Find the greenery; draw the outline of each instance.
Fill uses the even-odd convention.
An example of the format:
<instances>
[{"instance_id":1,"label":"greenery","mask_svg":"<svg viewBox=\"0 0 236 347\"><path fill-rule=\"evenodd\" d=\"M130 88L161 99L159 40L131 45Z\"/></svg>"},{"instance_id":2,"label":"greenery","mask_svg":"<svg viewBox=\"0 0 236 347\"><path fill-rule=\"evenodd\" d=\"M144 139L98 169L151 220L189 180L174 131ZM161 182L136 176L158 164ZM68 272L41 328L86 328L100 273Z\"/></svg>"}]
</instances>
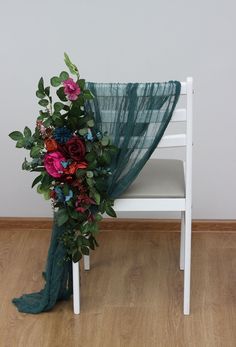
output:
<instances>
[{"instance_id":1,"label":"greenery","mask_svg":"<svg viewBox=\"0 0 236 347\"><path fill-rule=\"evenodd\" d=\"M25 158L21 169L33 172L38 172L38 176L33 180L32 187L36 187L38 193L42 194L45 199L51 199L54 207L56 223L64 228L64 232L60 239L67 251L67 259L72 259L76 262L80 260L83 254L88 255L90 249L94 250L98 245L96 238L99 231L99 224L105 212L112 217L116 216L113 206L113 200L107 195L107 181L112 173L109 166L118 149L112 144L108 134L102 134L96 127L94 115L88 103L95 97L86 87L85 80L80 78L78 69L71 61L67 54L65 54L65 62L74 79L70 77L69 73L64 71L50 79L51 86L45 86L43 78L39 80L36 95L39 100L38 103L42 108L39 112L34 133L26 126L22 132L14 131L8 135L16 142L16 147L29 150L30 160ZM57 88L56 92L58 99L54 104L51 95L51 87Z\"/></svg>"}]
</instances>

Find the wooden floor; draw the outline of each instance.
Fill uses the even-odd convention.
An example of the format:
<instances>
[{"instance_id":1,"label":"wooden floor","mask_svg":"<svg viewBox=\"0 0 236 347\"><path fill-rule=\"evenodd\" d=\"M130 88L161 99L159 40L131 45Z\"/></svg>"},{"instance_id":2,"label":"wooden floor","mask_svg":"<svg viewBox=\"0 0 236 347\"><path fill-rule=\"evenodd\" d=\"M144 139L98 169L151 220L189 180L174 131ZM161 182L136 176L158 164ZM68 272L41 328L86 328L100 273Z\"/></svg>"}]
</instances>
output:
<instances>
[{"instance_id":1,"label":"wooden floor","mask_svg":"<svg viewBox=\"0 0 236 347\"><path fill-rule=\"evenodd\" d=\"M0 230L0 270L1 274L0 295L0 347L65 347L173 347L236 347L236 233L193 233L192 268L192 296L191 315L184 317L182 311L183 273L179 271L179 234L158 232L102 232L99 238L100 246L92 257L92 268L90 272L82 273L82 311L80 317L72 314L72 301L61 302L50 312L37 315L20 314L11 303L11 299L25 293L40 289L43 283L41 275L44 265L50 235L49 231L40 230L28 231L13 230Z\"/></svg>"}]
</instances>

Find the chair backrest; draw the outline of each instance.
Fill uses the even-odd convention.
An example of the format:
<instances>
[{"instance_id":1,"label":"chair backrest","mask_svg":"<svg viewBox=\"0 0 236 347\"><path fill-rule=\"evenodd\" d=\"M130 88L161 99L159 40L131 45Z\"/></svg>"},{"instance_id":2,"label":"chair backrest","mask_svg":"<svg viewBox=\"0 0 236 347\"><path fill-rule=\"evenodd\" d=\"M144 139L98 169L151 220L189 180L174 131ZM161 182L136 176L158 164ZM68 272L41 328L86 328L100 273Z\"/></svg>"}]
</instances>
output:
<instances>
[{"instance_id":1,"label":"chair backrest","mask_svg":"<svg viewBox=\"0 0 236 347\"><path fill-rule=\"evenodd\" d=\"M186 124L185 133L176 134L168 135L164 135L157 148L182 147L186 147L185 177L186 183L186 203L191 204L192 180L192 128L193 106L193 77L188 77L185 82L181 82L181 96L185 97L184 103L185 107L178 108L178 103L172 117L170 124L176 122L185 122Z\"/></svg>"}]
</instances>

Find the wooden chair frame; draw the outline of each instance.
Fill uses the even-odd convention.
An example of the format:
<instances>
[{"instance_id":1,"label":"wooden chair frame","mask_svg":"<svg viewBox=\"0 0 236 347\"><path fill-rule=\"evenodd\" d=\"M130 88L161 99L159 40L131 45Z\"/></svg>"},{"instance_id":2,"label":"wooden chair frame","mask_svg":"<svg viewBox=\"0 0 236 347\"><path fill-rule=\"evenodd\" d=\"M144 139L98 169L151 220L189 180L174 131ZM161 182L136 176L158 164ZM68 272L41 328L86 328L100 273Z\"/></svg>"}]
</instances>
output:
<instances>
[{"instance_id":1,"label":"wooden chair frame","mask_svg":"<svg viewBox=\"0 0 236 347\"><path fill-rule=\"evenodd\" d=\"M180 249L180 269L184 271L184 290L183 311L184 315L190 315L190 293L191 271L191 240L192 204L192 128L193 106L193 81L192 77L188 77L185 82L181 82L181 95L186 96L186 107L180 109L176 108L172 117L171 122L186 122L186 134L169 135L163 136L158 148L163 147L186 147L185 176L185 198L120 198L115 200L114 209L118 212L124 212L157 211L176 211L181 212L181 226ZM74 314L80 314L80 286L79 263L72 263L73 269L73 298ZM89 256L84 256L84 270L90 270L90 260Z\"/></svg>"}]
</instances>

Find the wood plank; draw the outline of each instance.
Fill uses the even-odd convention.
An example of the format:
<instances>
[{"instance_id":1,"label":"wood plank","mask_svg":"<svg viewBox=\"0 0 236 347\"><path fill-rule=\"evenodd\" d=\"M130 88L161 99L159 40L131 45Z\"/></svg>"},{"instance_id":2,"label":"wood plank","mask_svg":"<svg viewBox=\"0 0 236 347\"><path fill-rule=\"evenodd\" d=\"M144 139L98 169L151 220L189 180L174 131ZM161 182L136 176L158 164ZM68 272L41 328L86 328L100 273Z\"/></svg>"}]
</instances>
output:
<instances>
[{"instance_id":1,"label":"wood plank","mask_svg":"<svg viewBox=\"0 0 236 347\"><path fill-rule=\"evenodd\" d=\"M143 231L145 228L145 231L173 231L180 232L180 221L173 219L132 219L122 218L116 219L108 218L103 220L100 224L100 229L103 231L109 231L116 230L128 232L129 231ZM19 217L0 217L0 230L10 230L14 229L21 230L21 229L28 230L46 230L51 229L52 223L52 218L26 217L21 218ZM193 232L236 232L236 220L193 220L192 224Z\"/></svg>"},{"instance_id":2,"label":"wood plank","mask_svg":"<svg viewBox=\"0 0 236 347\"><path fill-rule=\"evenodd\" d=\"M182 315L183 272L178 270L179 258L179 234L173 233L143 232L123 233L112 232L99 234L100 247L92 255L91 271L81 273L81 315L75 316L72 311L72 300L59 302L52 311L37 315L20 314L11 303L11 299L23 293L41 289L43 283L41 273L44 266L50 235L49 231L42 232L42 229L34 229L33 233L28 230L18 229L6 230L0 229L0 257L1 281L0 291L1 303L0 328L0 347L59 347L63 346L74 347L155 347L159 346L178 347L188 346L195 347L205 346L210 347L221 346L234 347L236 339L235 323L236 319L236 268L235 264L236 254L236 234L202 233L194 233L193 238L192 267L192 304L190 317Z\"/></svg>"}]
</instances>

